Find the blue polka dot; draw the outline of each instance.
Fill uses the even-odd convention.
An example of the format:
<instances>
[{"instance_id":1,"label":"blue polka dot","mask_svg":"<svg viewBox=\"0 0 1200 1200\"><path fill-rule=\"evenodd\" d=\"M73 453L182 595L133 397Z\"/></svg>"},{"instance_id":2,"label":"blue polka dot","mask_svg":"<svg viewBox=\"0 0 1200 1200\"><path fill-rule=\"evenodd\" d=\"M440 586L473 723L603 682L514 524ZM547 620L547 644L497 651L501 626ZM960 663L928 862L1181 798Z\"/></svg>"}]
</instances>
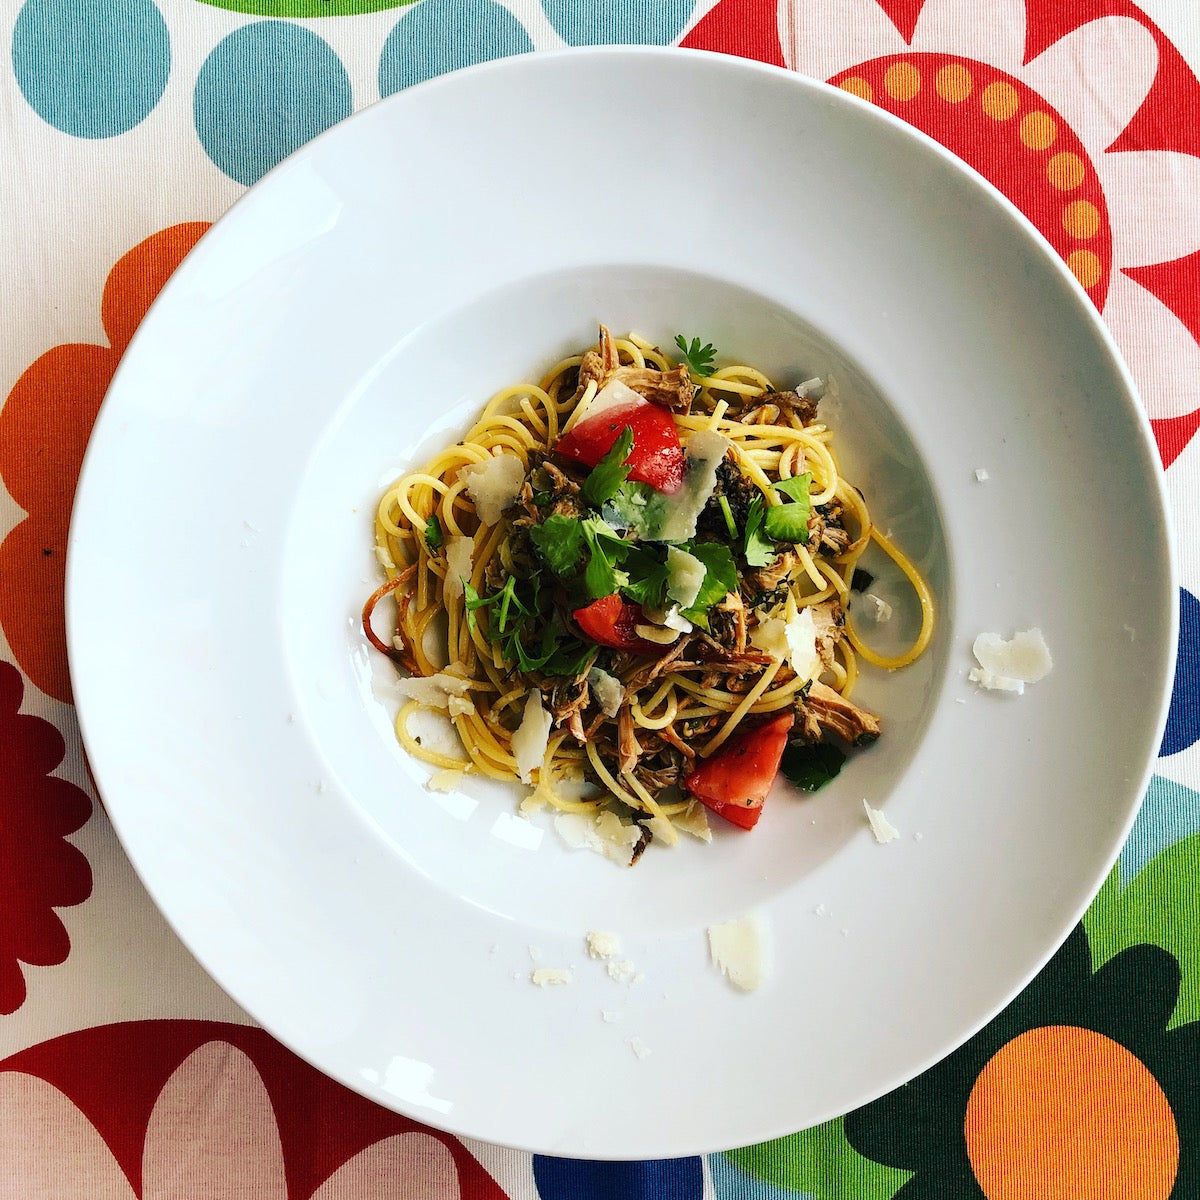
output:
<instances>
[{"instance_id":1,"label":"blue polka dot","mask_svg":"<svg viewBox=\"0 0 1200 1200\"><path fill-rule=\"evenodd\" d=\"M381 96L388 96L404 88L450 71L493 59L533 51L533 43L522 25L509 11L493 0L424 0L399 20L384 45L379 66L379 88Z\"/></svg>"},{"instance_id":2,"label":"blue polka dot","mask_svg":"<svg viewBox=\"0 0 1200 1200\"><path fill-rule=\"evenodd\" d=\"M637 1162L596 1162L546 1157L534 1155L533 1172L540 1200L579 1200L582 1196L592 1200L701 1200L704 1188L703 1165L699 1158L656 1160Z\"/></svg>"},{"instance_id":3,"label":"blue polka dot","mask_svg":"<svg viewBox=\"0 0 1200 1200\"><path fill-rule=\"evenodd\" d=\"M170 68L170 46L167 25L153 0L25 0L13 29L12 59L15 78L28 103L43 120L65 133L88 139L112 137L134 128L152 111L164 92Z\"/></svg>"},{"instance_id":4,"label":"blue polka dot","mask_svg":"<svg viewBox=\"0 0 1200 1200\"><path fill-rule=\"evenodd\" d=\"M1186 749L1200 739L1200 601L1185 589L1181 589L1179 644L1174 685L1165 733L1160 751L1160 755L1171 755Z\"/></svg>"},{"instance_id":5,"label":"blue polka dot","mask_svg":"<svg viewBox=\"0 0 1200 1200\"><path fill-rule=\"evenodd\" d=\"M208 56L201 69L194 96L194 122L203 147L214 163L235 181L248 185L306 142L352 112L351 84L343 64L328 43L306 28L276 19L244 26L225 37Z\"/></svg>"},{"instance_id":6,"label":"blue polka dot","mask_svg":"<svg viewBox=\"0 0 1200 1200\"><path fill-rule=\"evenodd\" d=\"M604 44L669 44L679 36L694 6L693 0L591 0L587 4L576 0L543 0L543 7L549 20L566 42L573 46Z\"/></svg>"},{"instance_id":7,"label":"blue polka dot","mask_svg":"<svg viewBox=\"0 0 1200 1200\"><path fill-rule=\"evenodd\" d=\"M1122 885L1127 886L1140 872L1164 850L1200 830L1200 793L1179 783L1156 775L1152 778L1138 816L1120 855L1119 874Z\"/></svg>"}]
</instances>

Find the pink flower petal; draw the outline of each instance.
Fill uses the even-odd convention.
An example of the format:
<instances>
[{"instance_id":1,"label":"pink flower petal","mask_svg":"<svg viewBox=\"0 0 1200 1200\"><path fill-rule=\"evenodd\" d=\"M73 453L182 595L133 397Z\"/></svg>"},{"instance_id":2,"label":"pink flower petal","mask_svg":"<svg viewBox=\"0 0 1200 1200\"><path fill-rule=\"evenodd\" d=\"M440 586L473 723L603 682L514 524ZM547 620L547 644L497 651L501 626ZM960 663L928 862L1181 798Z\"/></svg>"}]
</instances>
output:
<instances>
[{"instance_id":1,"label":"pink flower petal","mask_svg":"<svg viewBox=\"0 0 1200 1200\"><path fill-rule=\"evenodd\" d=\"M1184 257L1200 248L1200 158L1171 151L1131 151L1106 154L1097 163L1113 228L1115 262L1122 267L1135 267L1165 262Z\"/></svg>"},{"instance_id":2,"label":"pink flower petal","mask_svg":"<svg viewBox=\"0 0 1200 1200\"><path fill-rule=\"evenodd\" d=\"M149 1119L143 1159L143 1200L180 1200L184 1197L201 1197L205 1200L288 1200L283 1157L275 1115L263 1082L247 1055L225 1042L213 1041L195 1050L176 1070L164 1086Z\"/></svg>"},{"instance_id":3,"label":"pink flower petal","mask_svg":"<svg viewBox=\"0 0 1200 1200\"><path fill-rule=\"evenodd\" d=\"M875 0L780 0L780 35L785 61L791 69L823 81L845 69L887 54L901 53L907 48L896 28Z\"/></svg>"},{"instance_id":4,"label":"pink flower petal","mask_svg":"<svg viewBox=\"0 0 1200 1200\"><path fill-rule=\"evenodd\" d=\"M386 1138L368 1147L347 1161L314 1192L310 1200L391 1200L395 1197L413 1197L422 1200L459 1200L461 1194L457 1169L454 1159L444 1143L429 1134L413 1132Z\"/></svg>"},{"instance_id":5,"label":"pink flower petal","mask_svg":"<svg viewBox=\"0 0 1200 1200\"><path fill-rule=\"evenodd\" d=\"M1024 0L926 0L913 33L912 48L916 50L951 54L993 65L1018 76L1024 55L1026 16Z\"/></svg>"},{"instance_id":6,"label":"pink flower petal","mask_svg":"<svg viewBox=\"0 0 1200 1200\"><path fill-rule=\"evenodd\" d=\"M1113 274L1103 316L1120 347L1136 383L1149 416L1154 419L1178 417L1200 408L1200 345L1173 312L1140 285L1117 271Z\"/></svg>"},{"instance_id":7,"label":"pink flower petal","mask_svg":"<svg viewBox=\"0 0 1200 1200\"><path fill-rule=\"evenodd\" d=\"M0 1195L10 1200L136 1200L132 1187L94 1126L70 1100L49 1083L33 1076L11 1071L0 1074Z\"/></svg>"},{"instance_id":8,"label":"pink flower petal","mask_svg":"<svg viewBox=\"0 0 1200 1200\"><path fill-rule=\"evenodd\" d=\"M1049 101L1071 126L1094 159L1099 157L1122 131L1140 107L1152 85L1158 65L1158 49L1152 34L1139 21L1123 17L1109 17L1092 21L1059 40L1027 65L1022 74L1024 81Z\"/></svg>"}]
</instances>

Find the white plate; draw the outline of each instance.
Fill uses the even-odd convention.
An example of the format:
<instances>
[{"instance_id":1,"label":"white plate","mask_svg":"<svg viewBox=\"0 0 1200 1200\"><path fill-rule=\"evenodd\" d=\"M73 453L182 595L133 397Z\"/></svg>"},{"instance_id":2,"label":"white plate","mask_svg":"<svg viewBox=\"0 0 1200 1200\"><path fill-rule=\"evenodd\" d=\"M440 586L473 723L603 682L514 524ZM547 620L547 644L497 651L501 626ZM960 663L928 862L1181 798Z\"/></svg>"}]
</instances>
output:
<instances>
[{"instance_id":1,"label":"white plate","mask_svg":"<svg viewBox=\"0 0 1200 1200\"><path fill-rule=\"evenodd\" d=\"M840 91L741 60L674 51L610 49L508 60L438 80L381 103L313 142L267 177L198 245L143 324L101 411L81 481L70 543L69 632L74 685L91 764L120 837L157 903L213 976L279 1039L326 1072L382 1104L463 1134L549 1152L598 1157L670 1156L746 1144L836 1116L900 1083L960 1043L1032 976L1080 915L1128 830L1161 734L1174 653L1176 597L1157 457L1129 380L1096 314L1067 271L1009 204L930 140ZM461 428L499 385L530 376L593 336L597 320L666 340L679 330L790 378L830 371L842 384L838 428L850 473L934 581L942 616L932 651L911 671L864 680L861 696L885 715L886 736L814 799L779 791L756 831L649 853L633 872L563 846L551 829L515 818L513 794L472 785L465 796L431 796L390 733L393 670L364 645L356 613L375 581L370 516L380 489L399 469ZM1021 699L978 692L965 678L976 633L1043 628L1056 667ZM758 911L773 947L773 978L757 994L739 994L706 962L706 925ZM586 930L615 931L643 979L619 985L583 952ZM876 845L863 821L864 795L902 832L898 842ZM528 981L536 963L574 968L570 986L539 990Z\"/></svg>"}]
</instances>

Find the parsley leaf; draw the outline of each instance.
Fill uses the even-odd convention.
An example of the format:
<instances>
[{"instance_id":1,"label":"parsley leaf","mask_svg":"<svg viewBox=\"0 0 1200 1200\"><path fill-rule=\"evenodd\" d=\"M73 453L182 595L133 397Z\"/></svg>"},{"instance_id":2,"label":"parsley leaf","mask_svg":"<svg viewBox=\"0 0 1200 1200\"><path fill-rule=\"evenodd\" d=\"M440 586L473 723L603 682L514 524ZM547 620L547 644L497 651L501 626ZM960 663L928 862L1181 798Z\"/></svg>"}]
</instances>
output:
<instances>
[{"instance_id":1,"label":"parsley leaf","mask_svg":"<svg viewBox=\"0 0 1200 1200\"><path fill-rule=\"evenodd\" d=\"M580 523L590 551L590 556L584 574L584 585L590 599L598 599L616 592L629 582L626 572L617 569L616 564L624 557L626 545L606 523L598 518L590 518Z\"/></svg>"},{"instance_id":2,"label":"parsley leaf","mask_svg":"<svg viewBox=\"0 0 1200 1200\"><path fill-rule=\"evenodd\" d=\"M731 551L726 545L714 542L693 542L685 544L684 548L706 566L706 573L694 603L682 612L685 617L702 628L708 629L707 610L725 598L726 593L738 591L738 573Z\"/></svg>"},{"instance_id":3,"label":"parsley leaf","mask_svg":"<svg viewBox=\"0 0 1200 1200\"><path fill-rule=\"evenodd\" d=\"M609 451L600 460L590 473L580 489L583 499L597 509L613 497L629 475L630 467L625 463L633 448L633 430L627 424L617 437Z\"/></svg>"},{"instance_id":4,"label":"parsley leaf","mask_svg":"<svg viewBox=\"0 0 1200 1200\"><path fill-rule=\"evenodd\" d=\"M667 578L667 564L648 548L633 547L625 554L622 565L629 579L621 590L630 599L640 605L660 610L665 605Z\"/></svg>"},{"instance_id":5,"label":"parsley leaf","mask_svg":"<svg viewBox=\"0 0 1200 1200\"><path fill-rule=\"evenodd\" d=\"M582 522L578 519L557 514L553 514L540 524L532 525L529 530L529 535L540 557L555 575L561 578L569 578L577 569L584 550L585 538Z\"/></svg>"},{"instance_id":6,"label":"parsley leaf","mask_svg":"<svg viewBox=\"0 0 1200 1200\"><path fill-rule=\"evenodd\" d=\"M776 556L777 552L773 543L765 536L762 528L766 509L765 503L761 497L756 497L749 506L744 533L743 550L747 564L751 567L764 567L770 564Z\"/></svg>"},{"instance_id":7,"label":"parsley leaf","mask_svg":"<svg viewBox=\"0 0 1200 1200\"><path fill-rule=\"evenodd\" d=\"M809 792L817 791L837 775L845 761L846 755L837 747L829 743L802 744L798 743L788 743L781 760L781 770L796 787Z\"/></svg>"},{"instance_id":8,"label":"parsley leaf","mask_svg":"<svg viewBox=\"0 0 1200 1200\"><path fill-rule=\"evenodd\" d=\"M699 337L694 337L689 345L682 335L676 335L675 344L679 349L686 364L691 374L701 377L707 377L713 374L713 361L715 357L715 350L711 343L701 346Z\"/></svg>"},{"instance_id":9,"label":"parsley leaf","mask_svg":"<svg viewBox=\"0 0 1200 1200\"><path fill-rule=\"evenodd\" d=\"M811 513L810 489L812 474L807 472L775 484L775 489L793 502L767 508L763 523L767 534L779 541L807 543L809 535L808 524Z\"/></svg>"},{"instance_id":10,"label":"parsley leaf","mask_svg":"<svg viewBox=\"0 0 1200 1200\"><path fill-rule=\"evenodd\" d=\"M431 515L427 520L424 532L424 537L429 550L434 553L441 548L444 542L443 532L439 521L436 515Z\"/></svg>"}]
</instances>

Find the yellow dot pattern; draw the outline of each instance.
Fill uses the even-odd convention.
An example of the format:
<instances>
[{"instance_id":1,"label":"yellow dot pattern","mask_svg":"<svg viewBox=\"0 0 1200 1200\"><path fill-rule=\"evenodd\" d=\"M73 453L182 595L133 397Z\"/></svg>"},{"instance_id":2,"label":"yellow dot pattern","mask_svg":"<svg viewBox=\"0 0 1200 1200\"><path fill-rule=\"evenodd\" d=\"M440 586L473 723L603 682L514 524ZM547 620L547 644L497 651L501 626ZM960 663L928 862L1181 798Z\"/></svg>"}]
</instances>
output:
<instances>
[{"instance_id":1,"label":"yellow dot pattern","mask_svg":"<svg viewBox=\"0 0 1200 1200\"><path fill-rule=\"evenodd\" d=\"M1077 154L1070 152L1061 152L1052 156L1047 165L1047 176L1051 186L1060 191L1070 191L1080 186L1086 176L1086 168L1084 162Z\"/></svg>"},{"instance_id":2,"label":"yellow dot pattern","mask_svg":"<svg viewBox=\"0 0 1200 1200\"><path fill-rule=\"evenodd\" d=\"M1084 288L1092 288L1100 281L1102 268L1100 258L1090 250L1078 249L1070 252L1067 256L1066 261L1069 268Z\"/></svg>"},{"instance_id":3,"label":"yellow dot pattern","mask_svg":"<svg viewBox=\"0 0 1200 1200\"><path fill-rule=\"evenodd\" d=\"M884 87L888 94L895 99L905 101L913 99L920 90L921 82L920 70L906 60L889 66L884 76Z\"/></svg>"},{"instance_id":4,"label":"yellow dot pattern","mask_svg":"<svg viewBox=\"0 0 1200 1200\"><path fill-rule=\"evenodd\" d=\"M990 118L1001 121L1009 119L1015 115L1019 107L1019 97L1015 87L1004 81L996 81L986 86L981 93L981 103L983 111Z\"/></svg>"},{"instance_id":5,"label":"yellow dot pattern","mask_svg":"<svg viewBox=\"0 0 1200 1200\"><path fill-rule=\"evenodd\" d=\"M869 102L874 100L874 90L868 81L858 76L854 76L841 81L838 87L856 96Z\"/></svg>"},{"instance_id":6,"label":"yellow dot pattern","mask_svg":"<svg viewBox=\"0 0 1200 1200\"><path fill-rule=\"evenodd\" d=\"M1095 236L1100 226L1100 212L1094 204L1086 200L1078 200L1070 203L1063 210L1062 223L1065 230L1072 238L1087 240Z\"/></svg>"},{"instance_id":7,"label":"yellow dot pattern","mask_svg":"<svg viewBox=\"0 0 1200 1200\"><path fill-rule=\"evenodd\" d=\"M940 97L950 103L960 103L971 95L974 85L974 81L970 71L961 64L948 64L937 71L935 78L935 90Z\"/></svg>"},{"instance_id":8,"label":"yellow dot pattern","mask_svg":"<svg viewBox=\"0 0 1200 1200\"><path fill-rule=\"evenodd\" d=\"M1057 124L1049 114L1038 109L1025 115L1020 122L1020 139L1028 148L1040 151L1048 148L1056 138L1058 130Z\"/></svg>"}]
</instances>

